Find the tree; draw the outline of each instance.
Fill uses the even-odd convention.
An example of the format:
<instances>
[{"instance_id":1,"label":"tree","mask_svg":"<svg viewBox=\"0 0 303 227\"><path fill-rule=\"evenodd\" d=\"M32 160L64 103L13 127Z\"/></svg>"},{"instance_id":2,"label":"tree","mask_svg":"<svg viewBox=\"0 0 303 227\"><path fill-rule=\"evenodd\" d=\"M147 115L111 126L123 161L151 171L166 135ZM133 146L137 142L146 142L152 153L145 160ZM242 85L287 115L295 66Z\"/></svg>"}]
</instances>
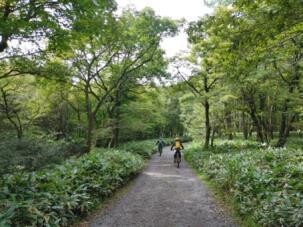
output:
<instances>
[{"instance_id":1,"label":"tree","mask_svg":"<svg viewBox=\"0 0 303 227\"><path fill-rule=\"evenodd\" d=\"M218 7L214 15L205 17L199 21L190 25L188 32L192 43L209 43L211 48L208 49L207 56L211 56L214 63L216 72L224 75L222 78L226 84L232 87L232 84L237 83L237 87L233 86L233 94L243 101L246 107L245 109L250 116L255 128L260 141L268 143L273 136L274 123L277 119L274 109L281 112L280 131L278 146L283 146L289 133L292 123L298 116L293 107L299 103L291 102L288 96L295 100L299 100L297 95L300 90L300 70L301 55L299 46L302 41L302 24L300 24L301 13L302 8L298 2L291 4L287 1L272 1L250 2L238 0L228 7Z\"/></svg>"},{"instance_id":2,"label":"tree","mask_svg":"<svg viewBox=\"0 0 303 227\"><path fill-rule=\"evenodd\" d=\"M0 100L0 113L4 115L15 129L18 139L21 139L23 135L23 125L21 120L20 113L21 109L20 108L20 104L15 101L15 97L13 97L13 93L15 92L16 88L16 87L8 86L11 85L7 82L0 85L0 93L1 97Z\"/></svg>"},{"instance_id":3,"label":"tree","mask_svg":"<svg viewBox=\"0 0 303 227\"><path fill-rule=\"evenodd\" d=\"M81 30L86 27L86 22L91 21L95 18L96 8L100 12L109 12L114 10L116 6L114 1L107 1L105 2L101 0L91 1L87 1L75 0L77 1L49 0L38 1L32 0L28 1L24 0L3 0L0 4L0 26L1 30L0 35L1 39L0 44L0 53L8 49L8 43L14 40L33 43L36 48L38 43L38 42L48 38L50 43L56 43L62 46L62 41L67 45L69 38L69 33L72 29ZM90 29L95 29L95 27L89 26ZM103 13L104 16L107 13Z\"/></svg>"},{"instance_id":4,"label":"tree","mask_svg":"<svg viewBox=\"0 0 303 227\"><path fill-rule=\"evenodd\" d=\"M150 81L156 77L160 78L166 74L165 70L167 66L167 62L163 59L163 51L160 47L160 42L163 37L175 35L177 27L174 21L156 16L152 9L146 8L140 12L124 11L120 19L120 26L125 29L120 29L121 45L118 56L114 58L110 68L112 73L113 81L115 81L119 78L123 78L116 86L114 93L111 97L111 105L108 112L111 118L112 136L109 146L116 146L118 142L119 130L119 126L120 108L127 100L130 92L142 83L141 80Z\"/></svg>"},{"instance_id":5,"label":"tree","mask_svg":"<svg viewBox=\"0 0 303 227\"><path fill-rule=\"evenodd\" d=\"M87 120L87 150L89 151L92 143L94 126L98 112L112 97L114 106L110 112L118 111L121 101L121 92L127 90L141 79L153 76L155 72L161 70L165 64L162 59L163 52L160 48L160 42L163 36L175 34L176 29L176 25L171 21L167 19L162 19L156 16L153 11L147 8L141 12L125 11L119 19L113 17L103 25L103 32L95 34L90 33L82 37L79 41L75 39L74 48L70 55L66 59L67 62L71 62L70 69L73 73L73 78L78 80L73 85L81 91L82 91L85 97L85 101ZM113 134L117 138L117 131ZM156 62L160 64L155 67Z\"/></svg>"}]
</instances>

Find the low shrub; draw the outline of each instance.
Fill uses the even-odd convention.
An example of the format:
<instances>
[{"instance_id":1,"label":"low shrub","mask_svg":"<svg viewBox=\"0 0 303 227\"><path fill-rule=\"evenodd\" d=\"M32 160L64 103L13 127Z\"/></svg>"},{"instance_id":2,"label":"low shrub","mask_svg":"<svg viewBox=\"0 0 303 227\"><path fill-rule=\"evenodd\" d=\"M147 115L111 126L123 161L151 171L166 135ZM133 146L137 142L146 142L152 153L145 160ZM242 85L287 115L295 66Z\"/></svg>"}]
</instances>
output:
<instances>
[{"instance_id":1,"label":"low shrub","mask_svg":"<svg viewBox=\"0 0 303 227\"><path fill-rule=\"evenodd\" d=\"M59 140L55 141L49 138L24 138L21 140L14 138L10 139L6 138L0 141L0 175L14 172L17 168L21 168L27 171L35 171L53 164L58 164L72 156L77 156L82 155L85 149L85 141L77 140L79 141L69 140ZM146 159L150 157L155 150L155 140L146 140L142 141L130 142L122 144L119 148L140 155Z\"/></svg>"},{"instance_id":2,"label":"low shrub","mask_svg":"<svg viewBox=\"0 0 303 227\"><path fill-rule=\"evenodd\" d=\"M139 155L122 150L111 150L107 151L101 150L94 150L94 151L78 159L66 160L64 164L55 166L53 169L46 169L34 172L28 173L21 171L4 175L0 181L0 226L67 226L71 224L76 217L87 214L91 210L104 198L108 197L116 189L120 187L126 182L143 167L144 161Z\"/></svg>"},{"instance_id":3,"label":"low shrub","mask_svg":"<svg viewBox=\"0 0 303 227\"><path fill-rule=\"evenodd\" d=\"M55 141L46 139L38 138L24 138L21 140L14 138L12 139L6 139L0 141L0 174L8 173L14 171L16 167L20 167L20 166L26 170L31 171L37 170L45 166L50 164L59 163L64 160L74 155L78 155L82 153L84 148L84 143L81 141L67 141L63 140Z\"/></svg>"},{"instance_id":4,"label":"low shrub","mask_svg":"<svg viewBox=\"0 0 303 227\"><path fill-rule=\"evenodd\" d=\"M251 217L256 223L266 226L303 226L303 154L302 150L294 149L276 149L270 148L264 149L248 145L246 148L244 143L240 149L236 143L231 145L229 144L225 150L226 143L224 142L216 146L214 150L203 151L201 147L197 144L185 151L185 156L192 166L205 175L216 184L219 189L230 194L237 205L238 212L242 215ZM233 151L230 146L235 146Z\"/></svg>"},{"instance_id":5,"label":"low shrub","mask_svg":"<svg viewBox=\"0 0 303 227\"><path fill-rule=\"evenodd\" d=\"M190 136L182 136L181 139L183 143L185 143L193 141L193 138Z\"/></svg>"},{"instance_id":6,"label":"low shrub","mask_svg":"<svg viewBox=\"0 0 303 227\"><path fill-rule=\"evenodd\" d=\"M150 158L150 157L156 150L156 145L155 147L156 141L154 140L146 140L144 141L138 141L125 143L119 146L120 149L126 150L129 152L137 154L141 156L145 159Z\"/></svg>"}]
</instances>

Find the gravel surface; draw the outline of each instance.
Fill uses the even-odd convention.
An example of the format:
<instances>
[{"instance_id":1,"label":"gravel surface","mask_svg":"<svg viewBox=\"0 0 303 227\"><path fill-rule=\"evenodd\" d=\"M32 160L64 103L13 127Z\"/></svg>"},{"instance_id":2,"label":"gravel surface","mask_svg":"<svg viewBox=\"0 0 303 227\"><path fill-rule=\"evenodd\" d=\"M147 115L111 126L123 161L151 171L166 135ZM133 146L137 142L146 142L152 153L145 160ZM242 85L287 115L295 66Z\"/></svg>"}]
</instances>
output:
<instances>
[{"instance_id":1,"label":"gravel surface","mask_svg":"<svg viewBox=\"0 0 303 227\"><path fill-rule=\"evenodd\" d=\"M114 226L151 227L205 227L236 226L223 212L216 204L207 189L183 160L182 161L179 169L173 164L173 153L166 147L161 157L157 154L153 156L147 168L138 177L130 188L128 192L110 206L103 212L92 220L89 225L95 227L99 226L110 227Z\"/></svg>"}]
</instances>

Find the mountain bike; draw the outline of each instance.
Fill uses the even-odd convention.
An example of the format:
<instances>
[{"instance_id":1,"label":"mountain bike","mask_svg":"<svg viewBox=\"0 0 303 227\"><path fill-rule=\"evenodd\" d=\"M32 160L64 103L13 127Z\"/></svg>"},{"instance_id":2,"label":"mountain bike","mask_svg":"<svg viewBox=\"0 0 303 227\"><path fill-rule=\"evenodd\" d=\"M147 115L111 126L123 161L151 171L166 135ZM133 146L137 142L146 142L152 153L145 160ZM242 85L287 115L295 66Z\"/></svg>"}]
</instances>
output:
<instances>
[{"instance_id":1,"label":"mountain bike","mask_svg":"<svg viewBox=\"0 0 303 227\"><path fill-rule=\"evenodd\" d=\"M181 151L179 150L178 152L175 148L175 153L176 151L174 159L174 163L176 163L178 169L180 167L181 157Z\"/></svg>"},{"instance_id":2,"label":"mountain bike","mask_svg":"<svg viewBox=\"0 0 303 227\"><path fill-rule=\"evenodd\" d=\"M162 154L163 148L162 147L158 147L159 156L163 155Z\"/></svg>"}]
</instances>

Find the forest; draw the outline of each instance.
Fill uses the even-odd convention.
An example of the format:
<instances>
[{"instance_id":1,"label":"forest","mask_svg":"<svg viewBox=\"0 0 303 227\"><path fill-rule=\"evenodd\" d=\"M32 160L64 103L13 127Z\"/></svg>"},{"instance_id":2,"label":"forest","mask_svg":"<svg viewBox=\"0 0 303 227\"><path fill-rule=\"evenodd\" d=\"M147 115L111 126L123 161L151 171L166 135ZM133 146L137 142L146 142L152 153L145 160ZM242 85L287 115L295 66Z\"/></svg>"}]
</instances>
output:
<instances>
[{"instance_id":1,"label":"forest","mask_svg":"<svg viewBox=\"0 0 303 227\"><path fill-rule=\"evenodd\" d=\"M0 200L0 226L68 226L90 213L101 203L138 174L155 151L155 141L162 137L169 146L176 136L188 143L184 152L185 158L192 167L225 196L244 226L303 226L303 4L301 0L261 0L255 1L239 0L203 1L214 9L213 13L203 16L197 21L176 20L160 16L151 8L142 9L126 8L119 12L116 0L0 0ZM190 52L171 58L167 57L161 45L164 38L176 36L182 30L186 30Z\"/></svg>"}]
</instances>

